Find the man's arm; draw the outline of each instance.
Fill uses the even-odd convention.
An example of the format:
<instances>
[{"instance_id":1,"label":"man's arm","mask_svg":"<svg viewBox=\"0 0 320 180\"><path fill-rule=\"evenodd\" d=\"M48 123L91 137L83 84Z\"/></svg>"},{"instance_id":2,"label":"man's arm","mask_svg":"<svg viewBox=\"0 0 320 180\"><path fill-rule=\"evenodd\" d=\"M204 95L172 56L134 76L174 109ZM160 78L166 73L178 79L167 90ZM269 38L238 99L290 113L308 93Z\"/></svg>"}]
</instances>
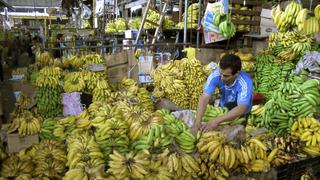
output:
<instances>
[{"instance_id":1,"label":"man's arm","mask_svg":"<svg viewBox=\"0 0 320 180\"><path fill-rule=\"evenodd\" d=\"M196 114L196 118L195 123L192 129L192 132L195 133L200 129L201 125L201 121L204 114L207 106L209 102L211 96L209 94L203 93L201 97L199 99L198 106Z\"/></svg>"}]
</instances>

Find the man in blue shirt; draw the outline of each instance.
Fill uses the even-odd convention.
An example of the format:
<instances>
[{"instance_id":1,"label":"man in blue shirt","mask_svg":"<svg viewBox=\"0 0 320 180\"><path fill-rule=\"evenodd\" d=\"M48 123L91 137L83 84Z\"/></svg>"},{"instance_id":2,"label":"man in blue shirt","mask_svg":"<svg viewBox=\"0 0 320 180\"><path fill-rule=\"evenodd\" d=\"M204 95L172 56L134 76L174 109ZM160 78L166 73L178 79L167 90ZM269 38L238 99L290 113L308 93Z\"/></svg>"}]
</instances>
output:
<instances>
[{"instance_id":1,"label":"man in blue shirt","mask_svg":"<svg viewBox=\"0 0 320 180\"><path fill-rule=\"evenodd\" d=\"M210 74L208 78L202 95L199 100L195 123L192 129L192 132L195 133L201 128L201 121L211 96L212 96L216 88L218 88L220 92L220 107L227 107L230 111L211 120L205 125L202 128L202 130L207 131L213 130L215 128L223 121L231 121L239 117L244 116L251 111L252 106L253 92L253 83L251 78L245 71L241 70L241 61L239 57L232 54L228 54L223 57L220 61L219 69L218 67Z\"/></svg>"}]
</instances>

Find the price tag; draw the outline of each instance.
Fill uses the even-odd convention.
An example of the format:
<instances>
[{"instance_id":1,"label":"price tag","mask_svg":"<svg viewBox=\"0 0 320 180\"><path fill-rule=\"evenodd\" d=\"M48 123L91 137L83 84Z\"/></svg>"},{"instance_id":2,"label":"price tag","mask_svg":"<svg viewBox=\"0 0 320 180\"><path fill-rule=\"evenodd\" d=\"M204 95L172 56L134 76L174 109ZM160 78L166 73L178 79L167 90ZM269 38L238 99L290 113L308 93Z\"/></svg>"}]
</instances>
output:
<instances>
[{"instance_id":1,"label":"price tag","mask_svg":"<svg viewBox=\"0 0 320 180\"><path fill-rule=\"evenodd\" d=\"M148 83L153 82L153 80L151 76L147 74L139 74L139 79L140 83Z\"/></svg>"},{"instance_id":2,"label":"price tag","mask_svg":"<svg viewBox=\"0 0 320 180\"><path fill-rule=\"evenodd\" d=\"M106 69L104 65L105 64L89 64L88 67L89 70L95 72L104 71Z\"/></svg>"}]
</instances>

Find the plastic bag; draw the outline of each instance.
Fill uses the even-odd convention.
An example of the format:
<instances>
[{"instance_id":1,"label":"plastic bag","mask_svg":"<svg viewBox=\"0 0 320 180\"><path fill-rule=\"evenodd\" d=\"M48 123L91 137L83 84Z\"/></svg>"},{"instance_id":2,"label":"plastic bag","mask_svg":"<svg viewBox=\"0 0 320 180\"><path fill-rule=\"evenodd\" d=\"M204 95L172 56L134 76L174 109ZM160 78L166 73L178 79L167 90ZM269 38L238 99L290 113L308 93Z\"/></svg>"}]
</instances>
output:
<instances>
[{"instance_id":1,"label":"plastic bag","mask_svg":"<svg viewBox=\"0 0 320 180\"><path fill-rule=\"evenodd\" d=\"M89 19L90 18L92 13L91 9L87 6L83 4L82 6L81 17L81 18L85 19Z\"/></svg>"},{"instance_id":2,"label":"plastic bag","mask_svg":"<svg viewBox=\"0 0 320 180\"><path fill-rule=\"evenodd\" d=\"M311 72L315 72L319 73L320 71L320 53L316 51L312 51L310 52L306 52L302 60L296 65L295 74L299 74L304 70L309 70Z\"/></svg>"},{"instance_id":3,"label":"plastic bag","mask_svg":"<svg viewBox=\"0 0 320 180\"><path fill-rule=\"evenodd\" d=\"M195 121L195 117L192 111L193 110L180 110L182 111L177 111L170 113L172 114L177 118L182 120L189 128L193 127L194 121Z\"/></svg>"},{"instance_id":4,"label":"plastic bag","mask_svg":"<svg viewBox=\"0 0 320 180\"><path fill-rule=\"evenodd\" d=\"M83 110L85 105L81 104L81 92L73 92L71 93L63 93L62 97L63 111L63 115L66 116L72 115L76 115L80 114Z\"/></svg>"}]
</instances>

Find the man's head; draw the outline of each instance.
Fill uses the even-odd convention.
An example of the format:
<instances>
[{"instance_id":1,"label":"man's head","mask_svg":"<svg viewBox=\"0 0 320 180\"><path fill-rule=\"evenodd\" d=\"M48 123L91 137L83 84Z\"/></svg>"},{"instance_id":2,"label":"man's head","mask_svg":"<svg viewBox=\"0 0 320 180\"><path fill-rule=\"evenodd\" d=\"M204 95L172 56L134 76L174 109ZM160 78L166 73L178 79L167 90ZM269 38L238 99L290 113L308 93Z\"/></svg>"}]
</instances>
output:
<instances>
[{"instance_id":1,"label":"man's head","mask_svg":"<svg viewBox=\"0 0 320 180\"><path fill-rule=\"evenodd\" d=\"M231 54L228 54L224 56L221 58L219 66L220 66L220 72L221 78L224 83L228 85L231 85L234 81L238 75L241 69L241 61L239 57L235 55Z\"/></svg>"}]
</instances>

